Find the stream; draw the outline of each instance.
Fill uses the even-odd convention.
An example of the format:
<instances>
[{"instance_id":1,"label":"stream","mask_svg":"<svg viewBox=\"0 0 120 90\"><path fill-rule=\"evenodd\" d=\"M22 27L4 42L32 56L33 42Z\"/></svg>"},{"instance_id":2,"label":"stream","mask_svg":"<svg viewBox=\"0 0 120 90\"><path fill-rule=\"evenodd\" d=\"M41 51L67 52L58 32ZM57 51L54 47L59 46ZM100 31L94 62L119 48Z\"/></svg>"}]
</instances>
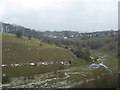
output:
<instances>
[{"instance_id":1,"label":"stream","mask_svg":"<svg viewBox=\"0 0 120 90\"><path fill-rule=\"evenodd\" d=\"M94 69L98 69L101 65L103 67L110 72L111 72L113 71L108 68L110 67L107 67L104 63L103 65L105 58L105 56L102 56L97 59L97 60L101 62L98 64L93 63L93 64L90 65L90 68Z\"/></svg>"}]
</instances>

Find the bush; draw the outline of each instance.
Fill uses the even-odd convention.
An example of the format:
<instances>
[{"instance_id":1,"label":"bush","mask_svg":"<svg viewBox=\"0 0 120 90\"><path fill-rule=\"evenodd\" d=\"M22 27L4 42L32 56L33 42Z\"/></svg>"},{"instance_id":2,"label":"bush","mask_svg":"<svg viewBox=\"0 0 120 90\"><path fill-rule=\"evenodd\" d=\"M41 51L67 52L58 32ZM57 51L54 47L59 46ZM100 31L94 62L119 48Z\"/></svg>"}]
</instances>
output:
<instances>
[{"instance_id":1,"label":"bush","mask_svg":"<svg viewBox=\"0 0 120 90\"><path fill-rule=\"evenodd\" d=\"M28 39L31 40L31 36L29 34Z\"/></svg>"},{"instance_id":2,"label":"bush","mask_svg":"<svg viewBox=\"0 0 120 90\"><path fill-rule=\"evenodd\" d=\"M79 48L73 51L73 53L79 58L85 59L86 61L90 61L90 50L87 48Z\"/></svg>"},{"instance_id":3,"label":"bush","mask_svg":"<svg viewBox=\"0 0 120 90\"><path fill-rule=\"evenodd\" d=\"M64 66L60 66L59 70L62 70L66 68Z\"/></svg>"},{"instance_id":4,"label":"bush","mask_svg":"<svg viewBox=\"0 0 120 90\"><path fill-rule=\"evenodd\" d=\"M92 41L88 41L87 44L91 49L98 49L102 47L104 43L103 44L101 40L94 40Z\"/></svg>"},{"instance_id":5,"label":"bush","mask_svg":"<svg viewBox=\"0 0 120 90\"><path fill-rule=\"evenodd\" d=\"M2 84L6 84L10 82L10 78L7 76L3 76L2 79Z\"/></svg>"},{"instance_id":6,"label":"bush","mask_svg":"<svg viewBox=\"0 0 120 90\"><path fill-rule=\"evenodd\" d=\"M102 67L96 70L93 70L92 74L93 72L93 76L95 79L98 75L100 77L95 80L94 80L93 84L94 83L95 88L116 88L117 87L117 83L118 77L117 76L117 72L115 71L111 73L107 71L103 68ZM105 75L102 75L103 72ZM102 72L102 73L101 74L101 72Z\"/></svg>"},{"instance_id":7,"label":"bush","mask_svg":"<svg viewBox=\"0 0 120 90\"><path fill-rule=\"evenodd\" d=\"M16 35L18 38L22 38L22 32L18 31L17 30Z\"/></svg>"}]
</instances>

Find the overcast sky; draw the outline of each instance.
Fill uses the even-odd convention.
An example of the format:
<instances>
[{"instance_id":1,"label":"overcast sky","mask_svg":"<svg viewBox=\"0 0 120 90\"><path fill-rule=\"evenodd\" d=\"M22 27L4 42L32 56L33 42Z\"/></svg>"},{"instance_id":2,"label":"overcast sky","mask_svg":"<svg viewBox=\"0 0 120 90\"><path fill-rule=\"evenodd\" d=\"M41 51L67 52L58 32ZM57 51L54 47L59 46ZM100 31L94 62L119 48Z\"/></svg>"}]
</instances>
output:
<instances>
[{"instance_id":1,"label":"overcast sky","mask_svg":"<svg viewBox=\"0 0 120 90\"><path fill-rule=\"evenodd\" d=\"M118 1L120 0L0 0L0 21L4 22L17 24L20 25L34 29L43 31L44 30L54 30L58 31L63 30L72 30L82 32L92 31L101 30L117 29L118 27Z\"/></svg>"}]
</instances>

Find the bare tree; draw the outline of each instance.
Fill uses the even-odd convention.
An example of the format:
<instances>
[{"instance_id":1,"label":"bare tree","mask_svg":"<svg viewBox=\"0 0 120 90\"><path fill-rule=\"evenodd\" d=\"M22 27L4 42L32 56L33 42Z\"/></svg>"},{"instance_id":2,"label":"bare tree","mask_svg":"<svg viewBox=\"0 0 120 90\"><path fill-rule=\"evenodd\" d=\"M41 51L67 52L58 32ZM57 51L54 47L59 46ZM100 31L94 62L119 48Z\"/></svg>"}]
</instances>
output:
<instances>
[{"instance_id":1,"label":"bare tree","mask_svg":"<svg viewBox=\"0 0 120 90\"><path fill-rule=\"evenodd\" d=\"M22 38L22 32L21 31L17 31L16 34L16 35L18 38Z\"/></svg>"}]
</instances>

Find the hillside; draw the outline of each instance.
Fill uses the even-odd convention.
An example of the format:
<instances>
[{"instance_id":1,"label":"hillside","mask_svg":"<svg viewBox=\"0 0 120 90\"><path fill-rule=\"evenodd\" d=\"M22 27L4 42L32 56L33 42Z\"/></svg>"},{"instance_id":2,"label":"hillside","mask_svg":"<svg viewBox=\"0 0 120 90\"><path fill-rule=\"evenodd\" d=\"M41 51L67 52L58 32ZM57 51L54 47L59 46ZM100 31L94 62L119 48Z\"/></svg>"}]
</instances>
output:
<instances>
[{"instance_id":1,"label":"hillside","mask_svg":"<svg viewBox=\"0 0 120 90\"><path fill-rule=\"evenodd\" d=\"M58 47L53 46L42 42L38 40L33 38L30 40L29 41L28 37L18 38L14 35L13 34L3 33L3 44L2 42L3 46L3 50L2 48L3 55L2 56L4 65L5 64L6 64L23 63L37 62L44 61L66 61L73 60L75 57L72 52L69 51L65 49Z\"/></svg>"},{"instance_id":2,"label":"hillside","mask_svg":"<svg viewBox=\"0 0 120 90\"><path fill-rule=\"evenodd\" d=\"M61 43L63 47L59 47L55 46L56 43L51 42L53 43L48 44L33 38L30 40L26 37L18 38L14 35L13 34L3 33L3 65L7 65L8 66L3 66L2 71L3 76L2 79L3 84L9 85L5 87L24 88L29 88L33 87L42 88L48 88L73 87L79 87L77 88L86 87L97 87L95 88L104 87L116 87L117 85L117 75L118 75L117 71L117 67L118 61L116 55L116 46L117 42L116 37L100 37L92 38L84 40L76 40L76 43L71 42L74 40L70 39L66 39L65 41L65 45L61 40ZM81 46L84 49L79 49L82 50L90 50L91 52L90 57L94 58L89 60L91 61L86 63L85 59L81 57L80 58L75 56L69 49L71 49L77 47L76 49L78 49L81 44L83 44L83 43L87 45L88 44L90 49L86 49ZM85 55L89 56L87 52L79 55L82 56L86 56ZM111 43L114 42L114 45ZM112 53L110 52L114 52L114 54ZM66 49L63 48L65 47ZM39 63L42 62L41 64Z\"/></svg>"},{"instance_id":3,"label":"hillside","mask_svg":"<svg viewBox=\"0 0 120 90\"><path fill-rule=\"evenodd\" d=\"M79 60L78 62L78 58L70 51L66 49L58 47L44 43L34 38L31 38L31 40L28 39L28 37L17 38L16 35L12 34L4 33L2 35L2 47L3 45L2 52L2 66L3 66L2 70L2 74L6 76L7 77L11 78L25 76L31 76L43 73L59 70L66 68L68 65L69 67L69 62L72 62L72 65L76 64L77 62L79 65L85 62L83 60ZM4 79L3 81L5 82Z\"/></svg>"},{"instance_id":4,"label":"hillside","mask_svg":"<svg viewBox=\"0 0 120 90\"><path fill-rule=\"evenodd\" d=\"M105 32L104 32L91 33L92 34L87 33L85 34L76 35L76 33L68 32L62 32L56 33L58 32L51 33L47 32L46 35L44 32L42 35L36 31L19 26L12 25L8 24L3 24L2 26L3 30L2 37L2 80L3 86L8 87L25 88L31 88L35 87L39 88L43 88L48 87L46 88L75 87L97 87L95 88L104 87L116 87L117 83L117 78L118 72L117 74L118 66L118 57L117 59L118 51L117 53L118 38L116 33L109 34L109 32L108 31L106 36ZM22 35L22 38L15 35L15 34L19 34L18 33ZM66 35L70 35L71 36L66 36ZM95 35L98 34L97 36ZM59 37L60 34L60 39ZM68 38L63 38L66 37Z\"/></svg>"}]
</instances>

